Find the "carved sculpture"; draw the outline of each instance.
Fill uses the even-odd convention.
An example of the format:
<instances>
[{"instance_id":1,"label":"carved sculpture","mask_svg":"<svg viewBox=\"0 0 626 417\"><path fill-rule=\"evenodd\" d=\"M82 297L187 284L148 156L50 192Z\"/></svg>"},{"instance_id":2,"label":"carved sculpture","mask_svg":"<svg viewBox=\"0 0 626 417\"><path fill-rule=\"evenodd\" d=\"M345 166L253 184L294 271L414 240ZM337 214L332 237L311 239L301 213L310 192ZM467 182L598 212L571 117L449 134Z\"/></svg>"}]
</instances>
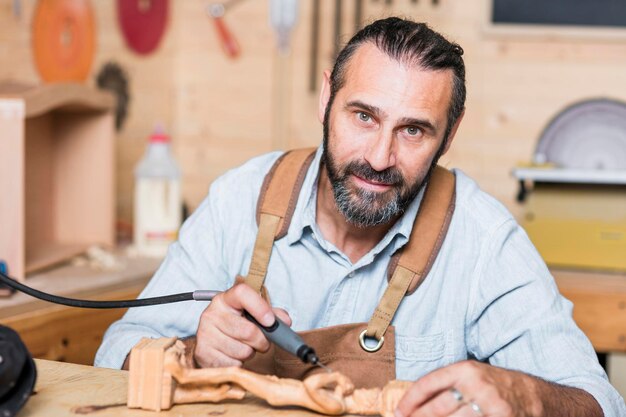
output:
<instances>
[{"instance_id":1,"label":"carved sculpture","mask_svg":"<svg viewBox=\"0 0 626 417\"><path fill-rule=\"evenodd\" d=\"M300 406L326 415L339 415L347 413L366 415L378 415L393 417L393 410L411 383L407 381L390 381L384 388L362 389L355 389L351 381L343 374L336 372L329 373L323 372L307 377L303 381L259 374L237 367L193 369L190 352L185 352L185 345L174 338L165 339L143 339L131 350L128 404L128 408L139 408L156 411L170 408L175 404L202 402L219 402L225 400L242 400L248 392L274 406Z\"/></svg>"}]
</instances>

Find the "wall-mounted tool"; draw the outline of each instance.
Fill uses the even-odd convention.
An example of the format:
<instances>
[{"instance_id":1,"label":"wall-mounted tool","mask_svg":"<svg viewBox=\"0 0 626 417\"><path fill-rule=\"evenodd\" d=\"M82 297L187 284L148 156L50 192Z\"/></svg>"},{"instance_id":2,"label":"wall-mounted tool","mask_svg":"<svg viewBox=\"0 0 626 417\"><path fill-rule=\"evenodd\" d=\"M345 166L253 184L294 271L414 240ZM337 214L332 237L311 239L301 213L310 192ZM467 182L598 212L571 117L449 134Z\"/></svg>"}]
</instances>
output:
<instances>
[{"instance_id":1,"label":"wall-mounted tool","mask_svg":"<svg viewBox=\"0 0 626 417\"><path fill-rule=\"evenodd\" d=\"M89 75L95 50L96 40L95 20L91 5L88 0L41 0L37 3L32 24L32 41L33 51L36 67L42 79L46 82L71 81L85 81Z\"/></svg>"},{"instance_id":2,"label":"wall-mounted tool","mask_svg":"<svg viewBox=\"0 0 626 417\"><path fill-rule=\"evenodd\" d=\"M224 17L227 11L244 0L231 0L224 3L213 3L208 6L206 10L207 14L212 18L223 50L227 56L234 59L238 57L241 51L240 45L224 21Z\"/></svg>"},{"instance_id":3,"label":"wall-mounted tool","mask_svg":"<svg viewBox=\"0 0 626 417\"><path fill-rule=\"evenodd\" d=\"M320 14L321 0L313 0L311 19L312 17L311 24L310 64L309 75L309 92L314 93L317 91L318 62L319 44Z\"/></svg>"},{"instance_id":4,"label":"wall-mounted tool","mask_svg":"<svg viewBox=\"0 0 626 417\"><path fill-rule=\"evenodd\" d=\"M355 0L354 11L354 33L358 32L361 28L363 17L363 0Z\"/></svg>"},{"instance_id":5,"label":"wall-mounted tool","mask_svg":"<svg viewBox=\"0 0 626 417\"><path fill-rule=\"evenodd\" d=\"M96 77L96 81L98 88L112 92L116 98L115 121L116 130L120 131L127 116L130 98L128 77L125 70L120 65L115 62L107 62L100 69Z\"/></svg>"},{"instance_id":6,"label":"wall-mounted tool","mask_svg":"<svg viewBox=\"0 0 626 417\"><path fill-rule=\"evenodd\" d=\"M334 48L333 59L336 59L339 53L341 44L342 19L342 0L335 0L335 4L334 27Z\"/></svg>"},{"instance_id":7,"label":"wall-mounted tool","mask_svg":"<svg viewBox=\"0 0 626 417\"><path fill-rule=\"evenodd\" d=\"M156 50L165 32L167 26L169 5L169 0L117 0L117 6L118 20L123 36L128 47L136 53L142 55L148 55Z\"/></svg>"},{"instance_id":8,"label":"wall-mounted tool","mask_svg":"<svg viewBox=\"0 0 626 417\"><path fill-rule=\"evenodd\" d=\"M270 0L270 7L269 12L271 25L275 31L277 36L277 43L278 51L284 54L288 53L290 46L290 41L291 33L297 21L298 13L298 0Z\"/></svg>"},{"instance_id":9,"label":"wall-mounted tool","mask_svg":"<svg viewBox=\"0 0 626 417\"><path fill-rule=\"evenodd\" d=\"M21 18L22 13L22 9L21 0L13 0L13 13L14 17L18 19Z\"/></svg>"},{"instance_id":10,"label":"wall-mounted tool","mask_svg":"<svg viewBox=\"0 0 626 417\"><path fill-rule=\"evenodd\" d=\"M289 54L289 44L291 32L296 23L298 14L298 0L270 0L270 23L277 35L277 50L273 65L272 100L272 149L289 149L289 133L291 105L291 89L293 84L291 68L291 58Z\"/></svg>"}]
</instances>

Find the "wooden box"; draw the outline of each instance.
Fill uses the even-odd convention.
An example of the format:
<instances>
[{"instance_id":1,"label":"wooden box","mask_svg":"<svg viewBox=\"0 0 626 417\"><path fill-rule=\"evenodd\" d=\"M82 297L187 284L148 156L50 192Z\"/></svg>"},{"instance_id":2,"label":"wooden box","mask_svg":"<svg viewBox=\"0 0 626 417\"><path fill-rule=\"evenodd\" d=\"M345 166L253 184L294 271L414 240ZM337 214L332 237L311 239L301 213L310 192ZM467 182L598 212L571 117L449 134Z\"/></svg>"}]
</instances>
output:
<instances>
[{"instance_id":1,"label":"wooden box","mask_svg":"<svg viewBox=\"0 0 626 417\"><path fill-rule=\"evenodd\" d=\"M30 87L13 84L0 84L0 259L7 261L12 276L21 281L30 272L52 265L80 253L93 244L114 245L114 98L110 94L81 85L64 83Z\"/></svg>"}]
</instances>

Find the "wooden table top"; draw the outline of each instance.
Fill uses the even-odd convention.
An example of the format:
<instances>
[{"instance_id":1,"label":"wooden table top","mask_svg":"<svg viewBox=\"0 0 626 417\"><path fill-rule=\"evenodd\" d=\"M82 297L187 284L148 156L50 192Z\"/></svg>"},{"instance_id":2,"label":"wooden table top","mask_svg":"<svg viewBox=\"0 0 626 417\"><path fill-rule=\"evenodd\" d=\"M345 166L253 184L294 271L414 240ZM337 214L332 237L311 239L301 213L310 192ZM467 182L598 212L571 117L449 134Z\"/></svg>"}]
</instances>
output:
<instances>
[{"instance_id":1,"label":"wooden table top","mask_svg":"<svg viewBox=\"0 0 626 417\"><path fill-rule=\"evenodd\" d=\"M256 417L287 416L303 417L320 416L319 414L302 409L289 407L276 408L255 397L248 397L241 401L230 401L218 404L193 404L175 405L171 410L156 412L126 408L128 376L128 371L116 370L36 359L37 373L36 394L29 399L23 410L19 413L19 417L53 416L58 417L84 415L90 415L94 417L108 417L129 416L133 417L194 416L219 416L232 417L245 416Z\"/></svg>"}]
</instances>

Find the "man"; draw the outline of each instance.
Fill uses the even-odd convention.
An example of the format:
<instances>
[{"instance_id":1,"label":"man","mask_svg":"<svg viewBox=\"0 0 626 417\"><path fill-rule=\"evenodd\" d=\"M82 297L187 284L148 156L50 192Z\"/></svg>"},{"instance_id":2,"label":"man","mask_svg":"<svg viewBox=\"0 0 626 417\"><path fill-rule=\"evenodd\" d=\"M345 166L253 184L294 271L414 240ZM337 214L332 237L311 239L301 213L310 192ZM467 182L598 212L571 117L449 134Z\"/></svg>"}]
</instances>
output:
<instances>
[{"instance_id":1,"label":"man","mask_svg":"<svg viewBox=\"0 0 626 417\"><path fill-rule=\"evenodd\" d=\"M325 72L318 113L324 127L324 142L308 168L287 234L274 242L265 283L273 307L248 285L235 285L235 277L248 274L257 230L256 209L264 178L281 153L274 153L256 158L215 181L207 198L182 228L179 239L141 296L149 296L200 289L227 290L208 305L192 304L163 306L131 310L109 329L96 358L96 365L121 368L129 351L140 337L185 336L199 367L245 365L270 346L257 327L241 316L244 310L268 327L278 317L298 331L323 332L370 320L387 287L386 275L391 256L406 246L422 202L444 191L435 185L444 174L434 168L440 156L448 150L464 114L465 79L462 49L423 24L391 18L377 21L357 33L339 55L332 73ZM398 406L397 416L626 416L624 401L609 384L588 340L571 320L571 303L562 298L539 255L509 213L460 171L455 171L454 212L446 229L442 228L443 245L434 254L429 273L414 292L403 297L392 319L394 328L383 345L383 337L375 337L384 349L393 341L391 377L416 381ZM338 356L347 353L328 342ZM424 187L432 181L433 192Z\"/></svg>"}]
</instances>

